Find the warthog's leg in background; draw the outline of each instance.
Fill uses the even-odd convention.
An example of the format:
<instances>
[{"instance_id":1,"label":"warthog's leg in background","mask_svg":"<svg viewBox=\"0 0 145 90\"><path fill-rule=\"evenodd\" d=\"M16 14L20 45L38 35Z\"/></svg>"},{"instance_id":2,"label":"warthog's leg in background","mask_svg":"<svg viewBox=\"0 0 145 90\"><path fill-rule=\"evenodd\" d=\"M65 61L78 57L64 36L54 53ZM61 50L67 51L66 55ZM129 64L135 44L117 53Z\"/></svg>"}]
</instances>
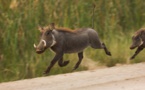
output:
<instances>
[{"instance_id":1,"label":"warthog's leg in background","mask_svg":"<svg viewBox=\"0 0 145 90\"><path fill-rule=\"evenodd\" d=\"M135 58L135 56L139 54L139 52L143 50L144 46L142 45L138 47L134 54L130 59L130 60Z\"/></svg>"},{"instance_id":2,"label":"warthog's leg in background","mask_svg":"<svg viewBox=\"0 0 145 90\"><path fill-rule=\"evenodd\" d=\"M106 54L110 56L111 56L111 52L107 49L105 44L103 43L102 42L103 49L104 49Z\"/></svg>"},{"instance_id":3,"label":"warthog's leg in background","mask_svg":"<svg viewBox=\"0 0 145 90\"><path fill-rule=\"evenodd\" d=\"M47 69L44 73L45 74L49 73L51 69L57 61L63 57L63 53L57 53L51 62Z\"/></svg>"},{"instance_id":4,"label":"warthog's leg in background","mask_svg":"<svg viewBox=\"0 0 145 90\"><path fill-rule=\"evenodd\" d=\"M58 61L58 65L61 67L65 66L70 62L68 61L64 61L63 63L63 57Z\"/></svg>"},{"instance_id":5,"label":"warthog's leg in background","mask_svg":"<svg viewBox=\"0 0 145 90\"><path fill-rule=\"evenodd\" d=\"M78 55L79 59L75 66L73 70L76 70L79 66L83 58L83 52L82 52L78 53Z\"/></svg>"}]
</instances>

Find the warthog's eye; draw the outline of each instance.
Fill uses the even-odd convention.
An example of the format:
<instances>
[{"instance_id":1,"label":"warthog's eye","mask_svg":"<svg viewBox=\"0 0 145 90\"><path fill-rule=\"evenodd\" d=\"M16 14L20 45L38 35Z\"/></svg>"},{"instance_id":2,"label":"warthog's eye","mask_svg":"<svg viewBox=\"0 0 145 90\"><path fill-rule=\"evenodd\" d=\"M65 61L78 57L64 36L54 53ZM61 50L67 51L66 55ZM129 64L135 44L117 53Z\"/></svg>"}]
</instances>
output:
<instances>
[{"instance_id":1,"label":"warthog's eye","mask_svg":"<svg viewBox=\"0 0 145 90\"><path fill-rule=\"evenodd\" d=\"M49 33L51 32L47 32L47 35L51 34Z\"/></svg>"},{"instance_id":2,"label":"warthog's eye","mask_svg":"<svg viewBox=\"0 0 145 90\"><path fill-rule=\"evenodd\" d=\"M47 31L46 34L47 35L49 35L51 31Z\"/></svg>"},{"instance_id":3,"label":"warthog's eye","mask_svg":"<svg viewBox=\"0 0 145 90\"><path fill-rule=\"evenodd\" d=\"M139 37L135 37L135 39L139 41L141 39Z\"/></svg>"}]
</instances>

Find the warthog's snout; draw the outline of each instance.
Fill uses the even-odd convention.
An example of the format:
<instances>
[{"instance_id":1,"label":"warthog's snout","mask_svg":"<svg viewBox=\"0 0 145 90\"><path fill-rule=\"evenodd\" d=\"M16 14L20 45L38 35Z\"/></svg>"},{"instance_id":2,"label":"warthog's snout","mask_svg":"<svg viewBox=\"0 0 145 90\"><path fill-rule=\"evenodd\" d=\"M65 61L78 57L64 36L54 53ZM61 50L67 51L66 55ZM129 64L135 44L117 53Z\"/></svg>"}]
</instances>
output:
<instances>
[{"instance_id":1,"label":"warthog's snout","mask_svg":"<svg viewBox=\"0 0 145 90\"><path fill-rule=\"evenodd\" d=\"M130 49L134 49L134 47L130 47Z\"/></svg>"},{"instance_id":2,"label":"warthog's snout","mask_svg":"<svg viewBox=\"0 0 145 90\"><path fill-rule=\"evenodd\" d=\"M39 54L43 53L45 51L43 50L36 49L36 53Z\"/></svg>"},{"instance_id":3,"label":"warthog's snout","mask_svg":"<svg viewBox=\"0 0 145 90\"><path fill-rule=\"evenodd\" d=\"M37 55L38 54L40 54L44 52L46 50L44 49L40 49L36 47L35 47Z\"/></svg>"},{"instance_id":4,"label":"warthog's snout","mask_svg":"<svg viewBox=\"0 0 145 90\"><path fill-rule=\"evenodd\" d=\"M140 46L144 43L143 42L141 38L137 39L134 39L132 45L131 44L130 49L135 49L135 48Z\"/></svg>"},{"instance_id":5,"label":"warthog's snout","mask_svg":"<svg viewBox=\"0 0 145 90\"><path fill-rule=\"evenodd\" d=\"M46 42L47 41L43 40L36 46L34 43L34 48L36 49L36 53L40 54L44 52L46 48Z\"/></svg>"},{"instance_id":6,"label":"warthog's snout","mask_svg":"<svg viewBox=\"0 0 145 90\"><path fill-rule=\"evenodd\" d=\"M130 45L130 49L132 49L136 48L136 47L132 45L131 47Z\"/></svg>"}]
</instances>

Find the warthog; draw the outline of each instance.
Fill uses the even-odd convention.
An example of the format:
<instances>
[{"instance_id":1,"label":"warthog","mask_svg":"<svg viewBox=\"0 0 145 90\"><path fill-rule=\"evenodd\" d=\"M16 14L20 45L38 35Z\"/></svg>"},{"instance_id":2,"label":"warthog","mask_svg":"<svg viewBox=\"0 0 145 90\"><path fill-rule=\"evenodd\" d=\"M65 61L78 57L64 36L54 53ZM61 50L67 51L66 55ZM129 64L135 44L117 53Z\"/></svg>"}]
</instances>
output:
<instances>
[{"instance_id":1,"label":"warthog","mask_svg":"<svg viewBox=\"0 0 145 90\"><path fill-rule=\"evenodd\" d=\"M44 73L45 74L49 73L50 70L58 60L58 65L61 67L65 66L70 62L68 61L63 61L63 55L66 53L78 53L78 57L79 59L74 68L72 69L74 70L78 68L83 58L83 51L86 47L90 46L95 49L104 49L106 54L111 56L111 54L107 49L104 43L101 43L101 42L96 31L90 28L83 28L75 30L71 30L64 28L55 28L55 26L53 22L49 27L39 27L39 31L41 32L41 38L39 44L36 46L34 43L35 50L36 48L36 53L40 54L44 52L47 48L49 48L55 52L56 54L54 58L52 60L50 64Z\"/></svg>"},{"instance_id":2,"label":"warthog","mask_svg":"<svg viewBox=\"0 0 145 90\"><path fill-rule=\"evenodd\" d=\"M132 42L133 40L131 47L130 45L130 49L136 49L134 48L138 47L134 54L130 59L134 59L138 53L144 49L145 45L145 28L141 28L140 30L136 31L134 35L132 37Z\"/></svg>"}]
</instances>

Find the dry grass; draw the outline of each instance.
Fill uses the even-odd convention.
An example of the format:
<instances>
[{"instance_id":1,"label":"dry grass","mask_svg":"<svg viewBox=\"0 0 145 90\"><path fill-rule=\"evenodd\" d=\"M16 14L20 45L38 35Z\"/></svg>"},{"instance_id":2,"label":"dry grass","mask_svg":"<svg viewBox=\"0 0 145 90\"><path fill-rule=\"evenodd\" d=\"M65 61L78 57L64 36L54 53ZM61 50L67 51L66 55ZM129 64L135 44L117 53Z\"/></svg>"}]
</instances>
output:
<instances>
[{"instance_id":1,"label":"dry grass","mask_svg":"<svg viewBox=\"0 0 145 90\"><path fill-rule=\"evenodd\" d=\"M87 57L95 61L108 66L113 66L119 63L124 64L128 63L128 58L135 52L128 49L131 43L131 37L134 32L139 28L144 27L145 15L144 11L145 11L144 5L145 1L143 0L85 0L87 1L81 0L0 0L0 82L29 78L37 77L42 76L43 71L45 70L54 55L52 52L48 51L41 55L37 55L33 47L33 43L39 41L39 33L37 30L37 25L45 26L52 22L56 23L58 26L71 28L71 29L83 27L92 27L93 5L96 5L93 19L94 21L94 29L98 32L100 37L106 44L108 48L112 53L111 57L105 55L104 50L96 50L89 48L85 51ZM55 74L71 72L71 69L74 65L77 60L77 55L66 55L64 59L70 59L71 63L67 67L61 68L56 65L52 70L50 74ZM143 50L133 61L129 63L135 63L145 61L143 58L145 58ZM83 66L77 70L83 70L88 69Z\"/></svg>"}]
</instances>

